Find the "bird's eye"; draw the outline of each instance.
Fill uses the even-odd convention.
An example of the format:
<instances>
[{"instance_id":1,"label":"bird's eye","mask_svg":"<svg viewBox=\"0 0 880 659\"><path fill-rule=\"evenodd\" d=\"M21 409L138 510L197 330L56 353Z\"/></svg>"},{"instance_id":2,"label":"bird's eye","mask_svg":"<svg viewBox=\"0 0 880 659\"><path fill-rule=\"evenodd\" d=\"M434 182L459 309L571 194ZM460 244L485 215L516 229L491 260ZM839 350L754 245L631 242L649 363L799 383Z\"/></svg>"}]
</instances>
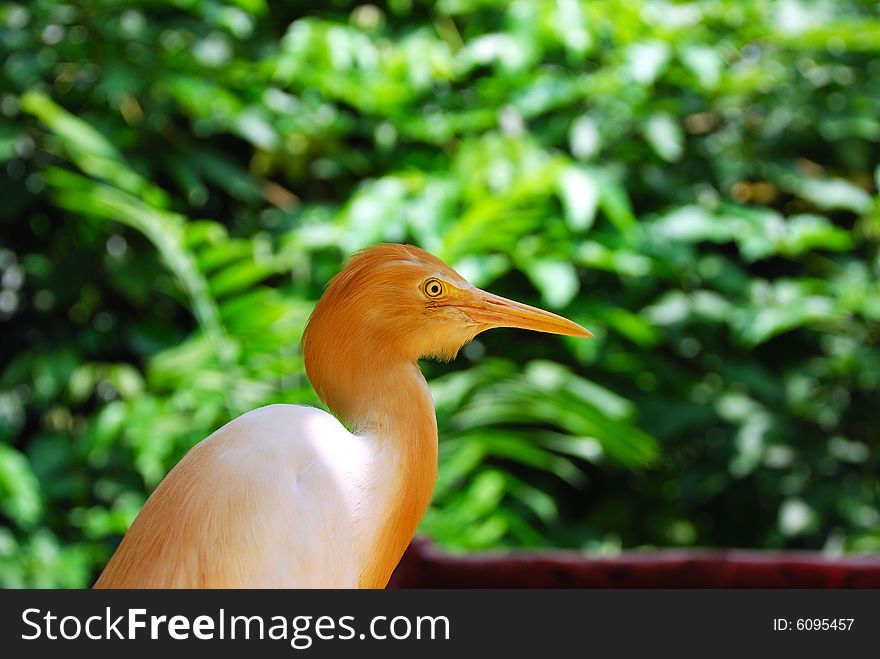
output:
<instances>
[{"instance_id":1,"label":"bird's eye","mask_svg":"<svg viewBox=\"0 0 880 659\"><path fill-rule=\"evenodd\" d=\"M436 279L429 279L424 284L423 288L425 295L431 298L435 298L441 295L444 289L442 282Z\"/></svg>"}]
</instances>

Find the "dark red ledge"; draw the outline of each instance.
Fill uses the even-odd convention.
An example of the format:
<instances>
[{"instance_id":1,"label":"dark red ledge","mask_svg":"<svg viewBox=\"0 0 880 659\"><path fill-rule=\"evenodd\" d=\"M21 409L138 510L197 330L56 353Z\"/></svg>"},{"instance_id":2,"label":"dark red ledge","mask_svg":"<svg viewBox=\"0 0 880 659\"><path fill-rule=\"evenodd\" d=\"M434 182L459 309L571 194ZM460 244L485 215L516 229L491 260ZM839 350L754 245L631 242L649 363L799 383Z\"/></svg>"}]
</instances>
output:
<instances>
[{"instance_id":1,"label":"dark red ledge","mask_svg":"<svg viewBox=\"0 0 880 659\"><path fill-rule=\"evenodd\" d=\"M409 547L389 584L389 588L880 588L880 556L857 556L831 557L812 552L778 552L747 550L660 550L626 552L614 557L594 557L563 551L527 551L456 556L440 551L425 540L416 540Z\"/></svg>"}]
</instances>

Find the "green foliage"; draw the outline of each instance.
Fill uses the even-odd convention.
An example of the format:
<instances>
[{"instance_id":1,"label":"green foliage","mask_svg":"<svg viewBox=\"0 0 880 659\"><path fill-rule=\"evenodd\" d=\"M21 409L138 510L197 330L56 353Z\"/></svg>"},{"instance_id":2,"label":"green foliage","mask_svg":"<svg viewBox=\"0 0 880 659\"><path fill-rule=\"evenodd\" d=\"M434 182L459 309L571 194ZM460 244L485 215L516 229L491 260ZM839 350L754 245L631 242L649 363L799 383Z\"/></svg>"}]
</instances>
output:
<instances>
[{"instance_id":1,"label":"green foliage","mask_svg":"<svg viewBox=\"0 0 880 659\"><path fill-rule=\"evenodd\" d=\"M608 551L619 547L700 545L869 551L880 550L880 436L876 416L880 384L880 16L868 2L587 0L391 2L377 6L338 1L317 13L304 3L255 0L99 0L89 3L36 0L0 6L0 156L5 172L0 179L0 328L0 584L82 587L96 575L150 491L186 450L228 419L256 406L276 402L316 404L296 344L323 285L352 251L378 241L411 241L437 253L479 286L559 311L596 332L589 342L500 331L480 336L452 365L423 364L434 391L442 437L440 483L422 531L450 549L543 545Z\"/></svg>"}]
</instances>

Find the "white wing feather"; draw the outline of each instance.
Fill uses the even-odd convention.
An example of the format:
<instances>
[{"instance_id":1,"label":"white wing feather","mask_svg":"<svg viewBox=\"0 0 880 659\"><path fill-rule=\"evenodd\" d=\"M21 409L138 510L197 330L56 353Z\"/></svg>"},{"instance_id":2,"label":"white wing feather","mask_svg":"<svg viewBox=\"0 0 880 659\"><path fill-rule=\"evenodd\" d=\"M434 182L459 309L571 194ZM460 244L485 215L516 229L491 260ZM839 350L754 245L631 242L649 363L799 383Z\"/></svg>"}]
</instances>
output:
<instances>
[{"instance_id":1,"label":"white wing feather","mask_svg":"<svg viewBox=\"0 0 880 659\"><path fill-rule=\"evenodd\" d=\"M175 587L190 588L219 587L354 588L371 542L370 531L378 526L378 516L391 494L384 486L393 479L375 471L394 469L387 455L375 455L375 443L350 433L332 416L316 408L290 405L272 405L249 412L227 424L190 450L153 492L95 587Z\"/></svg>"}]
</instances>

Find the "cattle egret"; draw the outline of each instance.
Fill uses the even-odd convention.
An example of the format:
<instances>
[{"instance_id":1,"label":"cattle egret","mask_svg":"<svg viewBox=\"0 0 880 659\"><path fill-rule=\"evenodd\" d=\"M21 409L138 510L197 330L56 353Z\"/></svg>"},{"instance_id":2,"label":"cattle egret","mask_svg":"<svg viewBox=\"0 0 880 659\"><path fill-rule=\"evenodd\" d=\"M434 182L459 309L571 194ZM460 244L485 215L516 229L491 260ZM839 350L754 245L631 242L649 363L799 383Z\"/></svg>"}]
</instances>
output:
<instances>
[{"instance_id":1,"label":"cattle egret","mask_svg":"<svg viewBox=\"0 0 880 659\"><path fill-rule=\"evenodd\" d=\"M256 409L235 419L192 448L154 490L95 585L99 588L168 588L244 587L383 588L413 536L431 498L437 475L437 427L431 394L416 362L421 357L449 360L481 331L502 326L579 337L591 336L582 326L551 313L500 297L474 287L441 260L414 246L383 244L362 250L332 279L310 317L301 342L306 373L317 394L335 416L314 407L278 404Z\"/></svg>"}]
</instances>

